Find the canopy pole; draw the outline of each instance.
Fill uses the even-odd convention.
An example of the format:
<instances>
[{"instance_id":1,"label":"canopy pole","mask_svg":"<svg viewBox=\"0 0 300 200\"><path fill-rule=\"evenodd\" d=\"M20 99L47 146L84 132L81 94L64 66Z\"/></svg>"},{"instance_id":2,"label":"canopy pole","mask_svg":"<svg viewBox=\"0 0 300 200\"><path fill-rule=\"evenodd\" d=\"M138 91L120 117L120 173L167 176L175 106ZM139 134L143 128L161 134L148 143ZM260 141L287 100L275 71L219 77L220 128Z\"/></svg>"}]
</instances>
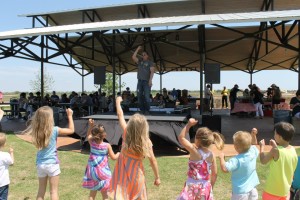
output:
<instances>
[{"instance_id":1,"label":"canopy pole","mask_svg":"<svg viewBox=\"0 0 300 200\"><path fill-rule=\"evenodd\" d=\"M200 56L200 115L202 115L203 111L203 72L205 60L205 25L198 25L198 40Z\"/></svg>"},{"instance_id":2,"label":"canopy pole","mask_svg":"<svg viewBox=\"0 0 300 200\"><path fill-rule=\"evenodd\" d=\"M84 72L84 68L82 64L82 93L84 93L84 74L83 76Z\"/></svg>"},{"instance_id":3,"label":"canopy pole","mask_svg":"<svg viewBox=\"0 0 300 200\"><path fill-rule=\"evenodd\" d=\"M160 73L160 94L162 94L162 73Z\"/></svg>"},{"instance_id":4,"label":"canopy pole","mask_svg":"<svg viewBox=\"0 0 300 200\"><path fill-rule=\"evenodd\" d=\"M42 35L41 38L41 96L43 99L44 95L44 37L46 37Z\"/></svg>"},{"instance_id":5,"label":"canopy pole","mask_svg":"<svg viewBox=\"0 0 300 200\"><path fill-rule=\"evenodd\" d=\"M115 79L116 79L115 75L116 77L115 71L116 73L115 58L115 36L116 38L115 33L116 35L115 30L113 30L112 45L111 53L112 61L112 66L113 70L112 68L113 78L113 110L115 113L116 109L116 100L115 102L116 96L116 84Z\"/></svg>"}]
</instances>

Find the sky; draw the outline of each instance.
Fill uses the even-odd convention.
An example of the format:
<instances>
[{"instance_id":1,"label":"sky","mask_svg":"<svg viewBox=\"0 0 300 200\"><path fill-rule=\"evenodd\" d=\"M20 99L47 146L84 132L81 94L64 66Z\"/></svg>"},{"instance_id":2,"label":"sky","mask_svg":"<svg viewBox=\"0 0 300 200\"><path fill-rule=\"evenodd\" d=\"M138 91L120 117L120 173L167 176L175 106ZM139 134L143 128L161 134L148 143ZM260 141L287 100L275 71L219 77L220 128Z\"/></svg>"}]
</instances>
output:
<instances>
[{"instance_id":1,"label":"sky","mask_svg":"<svg viewBox=\"0 0 300 200\"><path fill-rule=\"evenodd\" d=\"M0 23L0 31L4 31L30 28L32 23L31 18L27 18L19 15L75 9L98 7L105 5L118 4L127 4L133 2L142 2L142 0L90 0L38 0L28 0L24 1L16 0L10 0L1 2ZM5 92L24 91L26 92L31 91L30 81L36 80L36 75L40 69L40 63L38 62L15 58L0 59L0 91ZM284 90L298 90L298 74L288 70L281 70L273 71L267 70L253 74L253 83L257 84L262 90L266 90L270 85L274 83ZM55 80L51 90L63 92L72 91L81 91L82 87L82 78L73 70L66 67L57 66L49 64L45 64L45 71ZM171 90L171 88L193 90L200 90L200 73L196 72L171 72L162 76L162 87ZM212 85L214 90L222 89L224 85L228 88L232 88L237 83L241 89L246 89L250 81L250 75L246 73L238 71L221 72L221 83ZM129 73L122 76L121 81L125 83L125 87L130 87L132 91L135 91L137 82L136 73ZM91 74L84 78L84 91L96 91L99 86L94 86L94 76ZM160 76L155 74L153 80L153 85L152 89L156 90L160 90Z\"/></svg>"}]
</instances>

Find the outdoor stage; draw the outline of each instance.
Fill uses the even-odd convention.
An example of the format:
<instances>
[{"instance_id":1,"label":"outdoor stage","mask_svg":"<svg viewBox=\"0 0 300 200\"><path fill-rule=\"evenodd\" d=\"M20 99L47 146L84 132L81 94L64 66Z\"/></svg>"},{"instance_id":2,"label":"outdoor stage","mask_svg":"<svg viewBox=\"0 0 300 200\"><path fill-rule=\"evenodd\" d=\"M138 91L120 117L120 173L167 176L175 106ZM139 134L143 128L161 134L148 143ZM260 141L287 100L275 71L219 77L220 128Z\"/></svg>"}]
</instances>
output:
<instances>
[{"instance_id":1,"label":"outdoor stage","mask_svg":"<svg viewBox=\"0 0 300 200\"><path fill-rule=\"evenodd\" d=\"M177 139L177 137L180 133L182 129L187 121L189 114L185 113L186 114L171 114L149 115L144 116L148 119L149 127L150 134L153 134L166 141L179 147L181 147ZM95 123L100 123L104 125L107 134L106 138L109 143L113 145L119 145L121 140L122 133L123 133L119 125L118 119L116 113L110 114L100 114L83 117L77 120L74 120L76 134L85 139L87 133L88 125L88 119L93 118L95 121ZM128 120L133 113L124 114L125 120ZM188 139L190 139L188 134Z\"/></svg>"}]
</instances>

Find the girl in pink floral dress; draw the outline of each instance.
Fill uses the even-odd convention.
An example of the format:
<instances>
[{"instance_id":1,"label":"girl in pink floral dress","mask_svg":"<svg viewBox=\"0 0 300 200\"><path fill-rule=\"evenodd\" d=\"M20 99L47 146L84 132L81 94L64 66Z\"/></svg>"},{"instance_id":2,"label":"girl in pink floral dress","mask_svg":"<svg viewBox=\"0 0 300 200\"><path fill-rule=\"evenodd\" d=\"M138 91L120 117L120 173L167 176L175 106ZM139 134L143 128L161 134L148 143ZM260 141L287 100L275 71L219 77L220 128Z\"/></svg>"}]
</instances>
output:
<instances>
[{"instance_id":1,"label":"girl in pink floral dress","mask_svg":"<svg viewBox=\"0 0 300 200\"><path fill-rule=\"evenodd\" d=\"M195 138L195 143L193 144L188 140L184 137L189 133L190 128L198 123L198 121L192 118L191 118L186 126L182 130L178 138L179 141L184 148L189 151L190 155L188 166L189 168L187 173L188 177L185 183L185 185L180 195L177 200L212 200L213 198L212 187L214 186L217 176L217 167L215 158L212 152L209 147L214 143L219 150L223 149L224 143L219 133L213 132L209 129L205 127L199 128L196 133Z\"/></svg>"}]
</instances>

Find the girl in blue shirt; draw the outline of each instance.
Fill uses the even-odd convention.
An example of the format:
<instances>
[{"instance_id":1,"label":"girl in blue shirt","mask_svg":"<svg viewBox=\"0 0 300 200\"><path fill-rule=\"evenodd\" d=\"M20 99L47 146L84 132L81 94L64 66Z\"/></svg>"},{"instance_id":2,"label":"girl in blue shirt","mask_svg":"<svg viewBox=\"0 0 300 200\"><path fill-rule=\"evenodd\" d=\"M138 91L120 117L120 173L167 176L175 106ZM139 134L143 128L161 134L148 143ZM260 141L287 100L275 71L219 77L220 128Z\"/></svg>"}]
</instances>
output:
<instances>
[{"instance_id":1,"label":"girl in blue shirt","mask_svg":"<svg viewBox=\"0 0 300 200\"><path fill-rule=\"evenodd\" d=\"M37 196L36 200L40 200L44 199L45 194L48 180L50 185L50 196L51 200L58 199L58 188L60 169L56 145L58 135L68 135L74 133L74 124L72 115L73 111L69 107L66 111L68 119L69 124L69 128L62 128L54 126L53 113L52 107L44 106L39 108L31 119L31 122L27 129L23 132L32 135L32 142L38 149L36 161L37 171L39 182L39 187Z\"/></svg>"}]
</instances>

